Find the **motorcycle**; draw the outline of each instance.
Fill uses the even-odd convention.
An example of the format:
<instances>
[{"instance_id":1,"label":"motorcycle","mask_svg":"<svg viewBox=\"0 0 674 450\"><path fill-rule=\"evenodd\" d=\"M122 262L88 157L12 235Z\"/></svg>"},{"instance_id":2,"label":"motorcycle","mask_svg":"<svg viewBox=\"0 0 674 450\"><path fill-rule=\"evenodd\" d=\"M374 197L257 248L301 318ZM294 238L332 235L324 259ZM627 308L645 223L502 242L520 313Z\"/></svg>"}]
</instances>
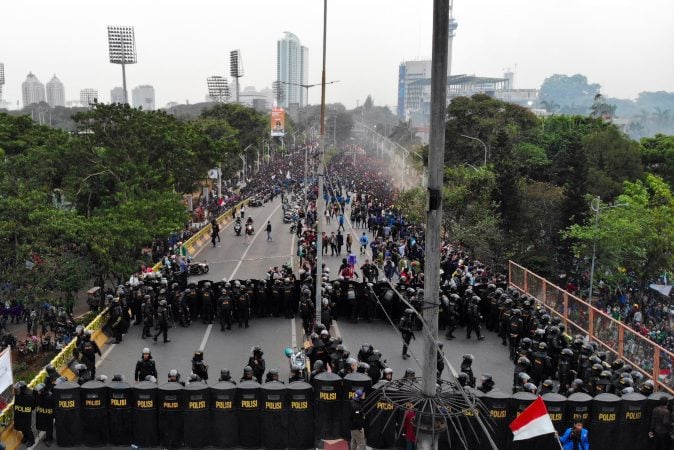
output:
<instances>
[{"instance_id":1,"label":"motorcycle","mask_svg":"<svg viewBox=\"0 0 674 450\"><path fill-rule=\"evenodd\" d=\"M201 262L191 262L189 266L189 274L192 275L200 275L207 274L209 271L209 267L207 263Z\"/></svg>"},{"instance_id":2,"label":"motorcycle","mask_svg":"<svg viewBox=\"0 0 674 450\"><path fill-rule=\"evenodd\" d=\"M297 230L297 222L293 222L290 227L290 232L291 234L295 234Z\"/></svg>"},{"instance_id":3,"label":"motorcycle","mask_svg":"<svg viewBox=\"0 0 674 450\"><path fill-rule=\"evenodd\" d=\"M234 229L236 236L240 236L241 234L242 227L240 222L236 222L234 226Z\"/></svg>"},{"instance_id":4,"label":"motorcycle","mask_svg":"<svg viewBox=\"0 0 674 450\"><path fill-rule=\"evenodd\" d=\"M298 366L300 369L300 373L303 379L307 382L309 381L307 366L307 358L304 349L300 350L294 349L287 347L284 351L285 356L288 358L290 371L294 365Z\"/></svg>"},{"instance_id":5,"label":"motorcycle","mask_svg":"<svg viewBox=\"0 0 674 450\"><path fill-rule=\"evenodd\" d=\"M246 235L251 236L254 234L254 228L252 224L247 224L246 227Z\"/></svg>"}]
</instances>

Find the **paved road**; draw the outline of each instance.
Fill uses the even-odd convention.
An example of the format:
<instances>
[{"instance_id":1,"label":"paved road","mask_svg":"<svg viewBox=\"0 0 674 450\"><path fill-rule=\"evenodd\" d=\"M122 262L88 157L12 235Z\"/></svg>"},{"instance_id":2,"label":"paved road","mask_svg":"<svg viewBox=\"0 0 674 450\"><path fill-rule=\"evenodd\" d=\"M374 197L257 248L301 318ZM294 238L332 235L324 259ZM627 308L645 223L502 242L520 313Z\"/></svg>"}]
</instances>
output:
<instances>
[{"instance_id":1,"label":"paved road","mask_svg":"<svg viewBox=\"0 0 674 450\"><path fill-rule=\"evenodd\" d=\"M251 320L249 329L234 328L230 331L220 332L218 324L210 326L194 323L188 328L173 328L169 330L170 343L154 342L150 339L141 339L141 326L132 326L121 344L107 346L96 373L110 375L121 372L129 380L133 380L134 367L143 347L149 347L157 364L160 384L165 382L169 370L176 368L186 380L190 372L192 354L196 349L204 348L206 362L209 366L210 384L217 380L221 367L229 368L235 378L241 377L243 368L247 362L251 347L258 344L264 349L267 369L278 368L283 381L288 379L288 364L283 352L284 347L302 344L302 332L300 319L265 318ZM195 260L208 262L210 269L209 275L190 279L207 278L211 280L262 278L270 266L280 265L290 260L295 252L295 237L289 233L289 225L283 224L280 199L259 208L248 208L245 215L254 217L256 234L251 243L247 243L245 237L236 237L230 224L221 230L221 241L215 249L209 245L196 255ZM416 357L404 361L401 356L401 341L394 327L386 321L351 323L347 321L336 322L334 333L340 334L353 356L364 342L370 343L380 350L398 378L408 366L420 373L421 339L412 342L411 353ZM459 338L445 345L445 352L450 362L458 369L463 353L475 354L474 372L477 377L485 371L493 374L497 387L507 391L511 388L512 364L508 359L506 350L492 333L487 332L485 341L467 340L462 332L457 332ZM343 255L325 257L332 274L336 274ZM268 219L272 224L272 240L268 242L264 228ZM346 231L354 233L354 243L363 231L354 230L348 222ZM337 230L337 220L326 226L328 232ZM367 257L358 255L358 266ZM446 370L444 378L449 377Z\"/></svg>"}]
</instances>

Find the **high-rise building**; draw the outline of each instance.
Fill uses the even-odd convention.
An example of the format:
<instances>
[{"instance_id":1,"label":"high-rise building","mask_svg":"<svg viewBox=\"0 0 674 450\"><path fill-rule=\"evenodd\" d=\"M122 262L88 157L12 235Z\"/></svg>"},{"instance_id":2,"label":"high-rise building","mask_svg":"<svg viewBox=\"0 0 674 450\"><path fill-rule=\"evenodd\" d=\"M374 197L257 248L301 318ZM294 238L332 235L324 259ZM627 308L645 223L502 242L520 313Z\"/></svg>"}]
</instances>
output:
<instances>
[{"instance_id":1,"label":"high-rise building","mask_svg":"<svg viewBox=\"0 0 674 450\"><path fill-rule=\"evenodd\" d=\"M36 76L30 72L27 76L25 81L22 84L22 98L24 107L28 106L32 104L43 102L45 101L45 88L44 84L40 82Z\"/></svg>"},{"instance_id":2,"label":"high-rise building","mask_svg":"<svg viewBox=\"0 0 674 450\"><path fill-rule=\"evenodd\" d=\"M414 99L411 95L410 88L413 82L422 79L428 79L431 75L431 60L422 60L420 61L406 61L400 64L399 68L398 99L397 114L400 119L407 120L410 109L416 109L420 106L415 104Z\"/></svg>"},{"instance_id":3,"label":"high-rise building","mask_svg":"<svg viewBox=\"0 0 674 450\"><path fill-rule=\"evenodd\" d=\"M2 95L3 85L5 84L4 67L4 63L0 62L0 103L2 100Z\"/></svg>"},{"instance_id":4,"label":"high-rise building","mask_svg":"<svg viewBox=\"0 0 674 450\"><path fill-rule=\"evenodd\" d=\"M64 86L62 82L54 75L52 79L47 83L46 88L46 92L47 102L52 108L58 106L65 106L65 95Z\"/></svg>"},{"instance_id":5,"label":"high-rise building","mask_svg":"<svg viewBox=\"0 0 674 450\"><path fill-rule=\"evenodd\" d=\"M125 103L124 94L124 89L121 87L114 87L110 92L111 104L119 103L123 104Z\"/></svg>"},{"instance_id":6,"label":"high-rise building","mask_svg":"<svg viewBox=\"0 0 674 450\"><path fill-rule=\"evenodd\" d=\"M134 108L141 108L146 111L151 111L155 110L155 92L153 86L149 85L141 85L136 87L132 91L132 104Z\"/></svg>"},{"instance_id":7,"label":"high-rise building","mask_svg":"<svg viewBox=\"0 0 674 450\"><path fill-rule=\"evenodd\" d=\"M277 81L281 82L281 87L284 92L279 106L287 108L292 104L296 104L301 107L306 106L308 101L306 97L306 89L299 86L308 83L308 48L301 45L298 37L290 32L286 32L283 38L277 41Z\"/></svg>"},{"instance_id":8,"label":"high-rise building","mask_svg":"<svg viewBox=\"0 0 674 450\"><path fill-rule=\"evenodd\" d=\"M80 103L84 106L88 106L93 104L98 101L98 93L97 89L89 88L84 89L80 90Z\"/></svg>"}]
</instances>

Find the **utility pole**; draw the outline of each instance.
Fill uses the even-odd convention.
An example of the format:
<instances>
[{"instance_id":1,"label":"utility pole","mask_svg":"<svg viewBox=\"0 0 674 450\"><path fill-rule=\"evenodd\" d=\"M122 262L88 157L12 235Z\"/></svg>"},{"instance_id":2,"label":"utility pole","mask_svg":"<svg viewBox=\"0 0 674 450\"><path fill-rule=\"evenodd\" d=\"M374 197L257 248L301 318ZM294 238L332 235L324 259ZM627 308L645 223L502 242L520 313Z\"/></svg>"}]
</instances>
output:
<instances>
[{"instance_id":1,"label":"utility pole","mask_svg":"<svg viewBox=\"0 0 674 450\"><path fill-rule=\"evenodd\" d=\"M324 182L325 126L325 102L326 80L326 60L327 0L324 0L323 35L322 77L321 82L321 98L320 121L320 145L318 159L317 175L318 181L318 194L316 200L317 223L316 242L316 276L315 281L316 285L315 298L315 326L321 323L322 289L322 266L323 262L322 253L322 220L324 220L324 211L325 207L322 196Z\"/></svg>"},{"instance_id":2,"label":"utility pole","mask_svg":"<svg viewBox=\"0 0 674 450\"><path fill-rule=\"evenodd\" d=\"M448 47L449 0L434 0L433 5L432 63L431 76L430 132L428 166L429 173L428 182L428 203L425 254L426 256L424 272L424 302L422 316L428 328L424 336L422 382L422 394L427 397L436 397L437 341L438 327L440 266L440 234L442 218L442 190L445 142ZM435 423L421 423L419 427L418 444L419 450L431 450L436 448L438 433L434 431ZM422 415L422 420L429 415Z\"/></svg>"}]
</instances>

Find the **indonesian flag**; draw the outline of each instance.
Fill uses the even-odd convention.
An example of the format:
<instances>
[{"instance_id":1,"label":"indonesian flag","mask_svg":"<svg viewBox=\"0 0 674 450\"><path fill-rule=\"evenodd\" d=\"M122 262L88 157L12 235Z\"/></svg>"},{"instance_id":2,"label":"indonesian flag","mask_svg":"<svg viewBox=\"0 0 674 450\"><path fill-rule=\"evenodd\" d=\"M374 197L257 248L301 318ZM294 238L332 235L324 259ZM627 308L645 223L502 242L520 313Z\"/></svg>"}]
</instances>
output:
<instances>
[{"instance_id":1,"label":"indonesian flag","mask_svg":"<svg viewBox=\"0 0 674 450\"><path fill-rule=\"evenodd\" d=\"M526 408L509 426L513 434L513 441L524 440L547 434L554 433L555 429L549 416L543 399L540 396Z\"/></svg>"}]
</instances>

